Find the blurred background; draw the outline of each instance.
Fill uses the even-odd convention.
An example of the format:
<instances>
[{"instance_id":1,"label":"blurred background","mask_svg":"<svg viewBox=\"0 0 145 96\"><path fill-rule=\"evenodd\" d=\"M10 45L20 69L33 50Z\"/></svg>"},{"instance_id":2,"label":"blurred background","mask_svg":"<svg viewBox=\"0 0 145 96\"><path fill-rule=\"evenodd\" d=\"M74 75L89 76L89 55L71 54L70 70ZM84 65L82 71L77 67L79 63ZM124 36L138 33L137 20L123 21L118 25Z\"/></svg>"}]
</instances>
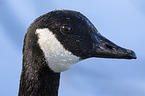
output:
<instances>
[{"instance_id":1,"label":"blurred background","mask_svg":"<svg viewBox=\"0 0 145 96\"><path fill-rule=\"evenodd\" d=\"M75 10L80 12L90 19L90 21L94 24L101 34L117 44L125 48L131 49L135 51L138 58L135 60L130 60L120 59L122 60L114 59L110 59L92 58L82 61L78 63L71 69L62 73L61 76L59 92L59 96L145 96L145 42L145 25L145 0L0 0L0 96L17 96L19 87L19 82L21 73L22 63L22 53L23 41L25 33L30 24L38 17L43 14L56 9L66 9Z\"/></svg>"}]
</instances>

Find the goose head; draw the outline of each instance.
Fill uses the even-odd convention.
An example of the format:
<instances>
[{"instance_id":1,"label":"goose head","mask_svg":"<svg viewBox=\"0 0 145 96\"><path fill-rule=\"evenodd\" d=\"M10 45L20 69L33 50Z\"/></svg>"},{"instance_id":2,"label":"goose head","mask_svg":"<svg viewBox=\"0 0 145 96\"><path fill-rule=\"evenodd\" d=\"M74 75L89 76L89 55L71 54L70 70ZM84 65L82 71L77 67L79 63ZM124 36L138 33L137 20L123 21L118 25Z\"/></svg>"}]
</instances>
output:
<instances>
[{"instance_id":1,"label":"goose head","mask_svg":"<svg viewBox=\"0 0 145 96\"><path fill-rule=\"evenodd\" d=\"M94 57L107 58L128 59L135 59L136 57L135 53L131 50L123 48L115 44L100 34L93 24L85 16L78 12L69 10L55 10L41 16L32 23L28 30L29 32L26 33L26 38L28 38L32 39L34 34L35 40L36 41L31 41L38 44L40 49L43 53L47 63L50 69L55 72L61 72L67 70L73 66L76 63L81 60L88 58Z\"/></svg>"}]
</instances>

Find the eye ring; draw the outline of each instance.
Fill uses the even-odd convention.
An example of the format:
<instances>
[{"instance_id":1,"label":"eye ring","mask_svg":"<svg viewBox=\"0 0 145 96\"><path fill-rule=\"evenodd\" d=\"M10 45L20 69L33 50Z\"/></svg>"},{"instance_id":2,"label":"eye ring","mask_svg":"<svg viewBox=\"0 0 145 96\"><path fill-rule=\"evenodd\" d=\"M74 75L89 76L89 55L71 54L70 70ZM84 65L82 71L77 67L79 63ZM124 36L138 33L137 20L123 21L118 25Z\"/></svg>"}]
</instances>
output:
<instances>
[{"instance_id":1,"label":"eye ring","mask_svg":"<svg viewBox=\"0 0 145 96\"><path fill-rule=\"evenodd\" d=\"M63 33L69 33L73 30L72 29L70 25L63 25L60 27L60 31Z\"/></svg>"}]
</instances>

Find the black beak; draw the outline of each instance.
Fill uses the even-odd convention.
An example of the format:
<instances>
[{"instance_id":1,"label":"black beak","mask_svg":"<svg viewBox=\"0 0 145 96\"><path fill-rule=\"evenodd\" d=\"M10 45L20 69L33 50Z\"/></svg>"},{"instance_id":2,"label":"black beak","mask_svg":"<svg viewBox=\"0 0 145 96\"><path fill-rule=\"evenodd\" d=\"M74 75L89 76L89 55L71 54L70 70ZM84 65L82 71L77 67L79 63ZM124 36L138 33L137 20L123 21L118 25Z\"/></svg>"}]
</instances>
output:
<instances>
[{"instance_id":1,"label":"black beak","mask_svg":"<svg viewBox=\"0 0 145 96\"><path fill-rule=\"evenodd\" d=\"M93 49L89 51L90 57L97 57L106 58L110 58L125 59L135 59L137 58L134 52L131 50L123 48L115 44L103 36L98 32L97 31L96 29L95 32L90 32L92 40L93 40Z\"/></svg>"}]
</instances>

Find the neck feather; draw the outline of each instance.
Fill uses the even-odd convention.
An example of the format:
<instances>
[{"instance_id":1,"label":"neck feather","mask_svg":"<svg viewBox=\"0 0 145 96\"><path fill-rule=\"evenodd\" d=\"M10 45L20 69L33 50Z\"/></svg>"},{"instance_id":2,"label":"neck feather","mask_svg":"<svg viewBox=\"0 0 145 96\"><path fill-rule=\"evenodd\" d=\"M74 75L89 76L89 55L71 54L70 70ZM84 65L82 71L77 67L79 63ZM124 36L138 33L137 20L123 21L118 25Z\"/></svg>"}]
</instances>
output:
<instances>
[{"instance_id":1,"label":"neck feather","mask_svg":"<svg viewBox=\"0 0 145 96\"><path fill-rule=\"evenodd\" d=\"M23 52L23 64L21 76L19 91L19 96L58 96L58 89L59 85L60 73L56 73L51 70L48 66L48 64L47 64L43 53L40 49L36 41L38 40L31 41L31 39L27 38L25 38ZM30 36L28 36L36 40L36 37L31 37L31 34Z\"/></svg>"}]
</instances>

